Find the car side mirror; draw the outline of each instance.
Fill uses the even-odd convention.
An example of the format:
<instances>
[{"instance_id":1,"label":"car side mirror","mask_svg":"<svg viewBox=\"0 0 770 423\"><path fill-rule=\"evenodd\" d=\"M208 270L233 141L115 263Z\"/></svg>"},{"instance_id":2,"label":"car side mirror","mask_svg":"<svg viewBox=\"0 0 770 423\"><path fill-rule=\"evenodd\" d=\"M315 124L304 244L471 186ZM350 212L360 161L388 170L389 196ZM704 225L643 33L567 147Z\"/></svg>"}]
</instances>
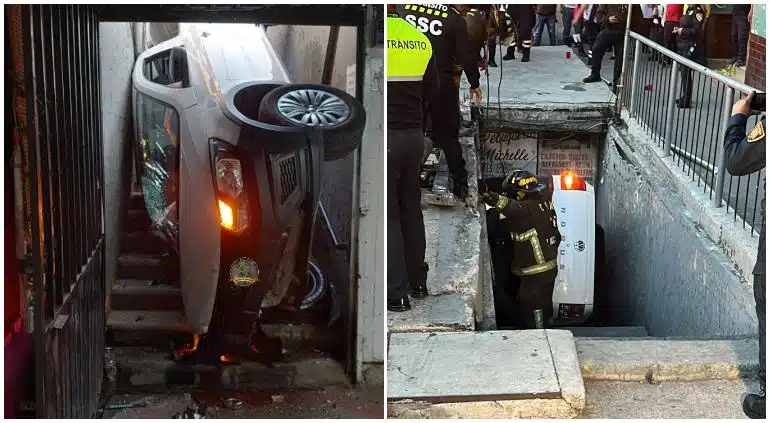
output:
<instances>
[{"instance_id":1,"label":"car side mirror","mask_svg":"<svg viewBox=\"0 0 770 423\"><path fill-rule=\"evenodd\" d=\"M185 49L181 47L172 47L170 54L170 73L173 83L168 85L174 88L186 88L190 86L189 81L189 76L187 54Z\"/></svg>"}]
</instances>

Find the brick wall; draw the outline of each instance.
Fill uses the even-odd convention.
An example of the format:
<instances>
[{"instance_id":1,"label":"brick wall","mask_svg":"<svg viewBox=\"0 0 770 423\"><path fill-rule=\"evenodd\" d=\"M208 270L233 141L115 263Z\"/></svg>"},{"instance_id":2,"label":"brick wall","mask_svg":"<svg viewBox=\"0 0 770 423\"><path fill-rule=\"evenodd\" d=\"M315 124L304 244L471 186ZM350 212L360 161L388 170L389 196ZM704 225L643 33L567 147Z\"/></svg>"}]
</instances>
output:
<instances>
[{"instance_id":1,"label":"brick wall","mask_svg":"<svg viewBox=\"0 0 770 423\"><path fill-rule=\"evenodd\" d=\"M749 50L748 54L745 81L747 85L751 86L763 91L766 90L765 80L766 68L766 39L757 35L752 33L749 38Z\"/></svg>"}]
</instances>

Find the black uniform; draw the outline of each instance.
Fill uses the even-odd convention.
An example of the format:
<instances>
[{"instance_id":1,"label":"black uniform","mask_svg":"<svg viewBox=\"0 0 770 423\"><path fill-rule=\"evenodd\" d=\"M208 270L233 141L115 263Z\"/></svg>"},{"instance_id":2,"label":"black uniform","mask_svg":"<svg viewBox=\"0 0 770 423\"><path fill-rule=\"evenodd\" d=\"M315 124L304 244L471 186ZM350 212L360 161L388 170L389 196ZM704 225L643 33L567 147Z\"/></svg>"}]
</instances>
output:
<instances>
[{"instance_id":1,"label":"black uniform","mask_svg":"<svg viewBox=\"0 0 770 423\"><path fill-rule=\"evenodd\" d=\"M732 63L742 66L746 64L747 49L749 34L749 30L750 24L748 20L748 15L751 9L751 5L747 4L736 4L732 6L732 19L730 43L731 43L731 52L733 55L733 59Z\"/></svg>"},{"instance_id":2,"label":"black uniform","mask_svg":"<svg viewBox=\"0 0 770 423\"><path fill-rule=\"evenodd\" d=\"M524 329L535 328L534 310L540 309L543 313L543 323L547 324L553 312L552 300L557 270L556 260L561 236L557 228L556 215L551 201L537 197L520 201L508 200L504 206L498 201L498 216L493 217L493 228L490 228L490 240L496 277L495 282L496 311L499 326L513 326ZM509 274L504 273L503 266L508 266ZM498 275L504 275L501 279Z\"/></svg>"},{"instance_id":3,"label":"black uniform","mask_svg":"<svg viewBox=\"0 0 770 423\"><path fill-rule=\"evenodd\" d=\"M439 74L440 84L440 91L435 101L428 103L428 112L430 119L430 130L435 145L443 149L447 159L447 163L454 182L455 194L463 198L467 192L467 173L458 136L461 120L459 109L459 92L453 81L453 69L456 62L462 66L471 88L478 88L480 76L477 60L478 54L471 51L465 21L458 11L452 7L438 4L428 5L406 4L398 8L399 15L416 27L430 39Z\"/></svg>"},{"instance_id":4,"label":"black uniform","mask_svg":"<svg viewBox=\"0 0 770 423\"><path fill-rule=\"evenodd\" d=\"M622 57L623 51L624 31L626 23L625 16L627 6L621 5L601 5L597 12L601 17L604 27L598 34L591 50L591 75L583 81L586 82L597 82L601 80L600 73L602 61L606 52L612 48L616 56ZM622 69L622 58L614 62L613 83L618 83ZM618 21L612 24L609 19L614 16Z\"/></svg>"},{"instance_id":5,"label":"black uniform","mask_svg":"<svg viewBox=\"0 0 770 423\"><path fill-rule=\"evenodd\" d=\"M766 155L766 129L764 116L747 136L746 132L747 116L740 114L735 114L729 119L725 136L724 153L726 170L732 175L745 175L759 171L765 167ZM754 278L754 292L759 330L759 381L764 392L766 384L766 326L765 303L766 284L765 271L765 235L766 229L764 195L761 203L762 217L762 223L756 264L753 270Z\"/></svg>"},{"instance_id":6,"label":"black uniform","mask_svg":"<svg viewBox=\"0 0 770 423\"><path fill-rule=\"evenodd\" d=\"M507 11L513 21L513 25L517 27L517 46L522 50L522 61L526 62L530 60L530 51L532 44L532 37L535 21L535 12L532 5L528 4L508 4ZM502 59L506 61L506 57L512 58L513 54L509 46L509 53Z\"/></svg>"},{"instance_id":7,"label":"black uniform","mask_svg":"<svg viewBox=\"0 0 770 423\"><path fill-rule=\"evenodd\" d=\"M703 34L702 30L705 25L706 13L704 9L699 5L692 5L680 19L679 26L682 30L677 39L677 45L678 53L684 57L705 66ZM686 66L682 65L680 67L681 74L682 90L681 95L677 102L678 106L682 108L690 107L692 94L692 70Z\"/></svg>"},{"instance_id":8,"label":"black uniform","mask_svg":"<svg viewBox=\"0 0 770 423\"><path fill-rule=\"evenodd\" d=\"M420 171L424 145L424 136L422 128L422 103L436 98L439 88L438 72L434 57L429 61L422 81L388 81L387 144L388 150L387 169L388 227L388 257L387 261L388 275L388 302L395 301L408 297L409 286L425 286L428 267L424 261L426 244L424 223L421 207Z\"/></svg>"}]
</instances>

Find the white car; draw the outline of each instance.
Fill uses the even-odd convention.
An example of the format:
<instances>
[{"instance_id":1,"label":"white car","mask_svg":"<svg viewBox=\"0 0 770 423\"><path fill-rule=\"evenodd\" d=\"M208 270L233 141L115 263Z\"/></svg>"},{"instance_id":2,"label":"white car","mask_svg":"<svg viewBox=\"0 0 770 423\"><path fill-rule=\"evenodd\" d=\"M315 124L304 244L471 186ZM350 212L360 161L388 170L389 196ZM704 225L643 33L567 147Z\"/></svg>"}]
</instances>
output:
<instances>
[{"instance_id":1,"label":"white car","mask_svg":"<svg viewBox=\"0 0 770 423\"><path fill-rule=\"evenodd\" d=\"M594 291L597 255L603 256L602 245L597 250L597 241L603 242L601 229L596 226L594 187L572 171L564 171L559 175L553 175L551 185L552 199L557 217L558 228L562 236L557 259L558 271L553 293L553 319L551 326L558 326L584 322L592 315L594 306Z\"/></svg>"}]
</instances>

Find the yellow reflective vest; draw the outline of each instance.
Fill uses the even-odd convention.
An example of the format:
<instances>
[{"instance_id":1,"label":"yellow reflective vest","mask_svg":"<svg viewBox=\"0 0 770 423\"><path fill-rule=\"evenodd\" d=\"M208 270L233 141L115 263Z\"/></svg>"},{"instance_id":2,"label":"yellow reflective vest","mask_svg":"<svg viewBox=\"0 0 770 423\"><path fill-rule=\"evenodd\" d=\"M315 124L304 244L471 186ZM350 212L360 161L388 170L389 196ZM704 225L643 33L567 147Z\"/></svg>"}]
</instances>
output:
<instances>
[{"instance_id":1,"label":"yellow reflective vest","mask_svg":"<svg viewBox=\"0 0 770 423\"><path fill-rule=\"evenodd\" d=\"M400 17L387 16L387 81L391 82L406 81L422 81L427 66L432 56L432 47L429 39L412 25Z\"/></svg>"}]
</instances>

